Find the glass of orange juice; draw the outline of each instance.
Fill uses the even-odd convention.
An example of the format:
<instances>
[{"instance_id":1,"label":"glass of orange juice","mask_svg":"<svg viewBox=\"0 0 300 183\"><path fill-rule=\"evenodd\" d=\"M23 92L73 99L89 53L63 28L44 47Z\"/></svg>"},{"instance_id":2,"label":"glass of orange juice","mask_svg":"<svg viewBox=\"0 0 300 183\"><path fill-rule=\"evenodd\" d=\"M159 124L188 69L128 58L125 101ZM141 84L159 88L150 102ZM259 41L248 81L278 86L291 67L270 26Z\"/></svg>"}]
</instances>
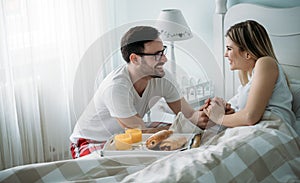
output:
<instances>
[{"instance_id":1,"label":"glass of orange juice","mask_svg":"<svg viewBox=\"0 0 300 183\"><path fill-rule=\"evenodd\" d=\"M142 141L142 132L141 127L137 126L139 127L130 128L126 128L125 130L125 134L129 134L131 135L132 143L138 143Z\"/></svg>"},{"instance_id":2,"label":"glass of orange juice","mask_svg":"<svg viewBox=\"0 0 300 183\"><path fill-rule=\"evenodd\" d=\"M114 136L114 138L116 150L131 150L132 148L132 139L130 134L122 133L123 134L118 134Z\"/></svg>"}]
</instances>

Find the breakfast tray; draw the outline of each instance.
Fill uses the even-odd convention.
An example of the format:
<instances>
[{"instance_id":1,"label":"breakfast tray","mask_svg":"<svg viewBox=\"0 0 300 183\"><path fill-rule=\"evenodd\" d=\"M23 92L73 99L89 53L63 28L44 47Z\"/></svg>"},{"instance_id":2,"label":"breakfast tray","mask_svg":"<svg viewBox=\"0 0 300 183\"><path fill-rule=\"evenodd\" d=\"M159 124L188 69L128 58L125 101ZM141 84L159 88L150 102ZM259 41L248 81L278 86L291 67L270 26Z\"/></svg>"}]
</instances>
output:
<instances>
[{"instance_id":1,"label":"breakfast tray","mask_svg":"<svg viewBox=\"0 0 300 183\"><path fill-rule=\"evenodd\" d=\"M169 154L177 152L186 150L191 148L191 145L196 134L175 133L174 133L172 136L184 136L187 138L187 142L184 146L179 149L171 151L153 150L148 149L145 144L145 141L153 134L142 134L142 142L134 144L132 150L116 150L114 143L114 136L110 137L109 139L104 146L104 147L101 151L101 156L105 156L128 155L138 155L142 154L162 156L169 155Z\"/></svg>"}]
</instances>

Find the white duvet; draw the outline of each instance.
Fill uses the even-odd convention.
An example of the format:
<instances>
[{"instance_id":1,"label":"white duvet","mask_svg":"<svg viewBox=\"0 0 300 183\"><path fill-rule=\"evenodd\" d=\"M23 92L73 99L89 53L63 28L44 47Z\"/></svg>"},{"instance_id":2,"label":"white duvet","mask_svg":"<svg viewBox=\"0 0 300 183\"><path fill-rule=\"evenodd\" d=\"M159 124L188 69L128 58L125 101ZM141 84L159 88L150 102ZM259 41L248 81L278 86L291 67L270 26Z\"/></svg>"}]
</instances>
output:
<instances>
[{"instance_id":1,"label":"white duvet","mask_svg":"<svg viewBox=\"0 0 300 183\"><path fill-rule=\"evenodd\" d=\"M270 117L264 118L258 125L230 128L224 130L210 138L198 148L175 153L164 157L152 155L130 155L106 157L90 156L95 158L87 157L75 160L70 160L21 166L1 171L0 174L0 182L66 182L70 181L83 182L160 182L226 182L300 182L300 139L293 129L274 116Z\"/></svg>"}]
</instances>

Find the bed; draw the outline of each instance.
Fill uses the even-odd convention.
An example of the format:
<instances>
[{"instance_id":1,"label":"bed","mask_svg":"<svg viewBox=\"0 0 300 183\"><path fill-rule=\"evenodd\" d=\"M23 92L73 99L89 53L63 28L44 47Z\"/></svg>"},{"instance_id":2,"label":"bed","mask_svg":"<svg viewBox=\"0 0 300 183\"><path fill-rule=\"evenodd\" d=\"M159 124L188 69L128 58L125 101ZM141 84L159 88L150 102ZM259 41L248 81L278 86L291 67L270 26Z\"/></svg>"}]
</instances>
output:
<instances>
[{"instance_id":1,"label":"bed","mask_svg":"<svg viewBox=\"0 0 300 183\"><path fill-rule=\"evenodd\" d=\"M207 131L207 135L214 134L213 138L203 142L200 147L163 156L154 154L133 154L100 157L101 153L96 153L74 160L67 160L19 166L1 171L0 176L0 182L64 182L68 181L81 182L300 182L300 139L295 130L279 124L277 118L263 118L259 124L249 127L238 127L224 130L219 133L219 129L212 129ZM270 33L278 57L291 81L294 97L293 109L297 116L297 120L295 128L299 127L300 121L300 81L300 60L300 27L298 18L300 14L300 7L284 8L271 8L250 4L238 4L226 10L226 1L215 1L220 2L217 7L215 23L223 29L216 31L216 43L223 44L215 52L217 59L224 68L223 70L228 69L223 58L224 31L233 23L247 19L254 19L262 23ZM226 79L225 88L225 96L229 97L237 88L237 81L235 73L223 75Z\"/></svg>"}]
</instances>

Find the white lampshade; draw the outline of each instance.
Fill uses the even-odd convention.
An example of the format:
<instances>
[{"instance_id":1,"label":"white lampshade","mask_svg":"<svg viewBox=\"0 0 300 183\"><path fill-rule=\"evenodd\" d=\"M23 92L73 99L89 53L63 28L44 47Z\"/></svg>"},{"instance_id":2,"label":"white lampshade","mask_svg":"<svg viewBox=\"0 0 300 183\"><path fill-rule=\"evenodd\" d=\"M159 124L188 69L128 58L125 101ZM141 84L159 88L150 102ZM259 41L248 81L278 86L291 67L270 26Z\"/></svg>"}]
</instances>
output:
<instances>
[{"instance_id":1,"label":"white lampshade","mask_svg":"<svg viewBox=\"0 0 300 183\"><path fill-rule=\"evenodd\" d=\"M156 25L157 28L160 33L160 37L165 41L177 41L184 40L192 38L192 33L185 20L180 10L176 9L164 9L166 10L162 10L158 18Z\"/></svg>"}]
</instances>

